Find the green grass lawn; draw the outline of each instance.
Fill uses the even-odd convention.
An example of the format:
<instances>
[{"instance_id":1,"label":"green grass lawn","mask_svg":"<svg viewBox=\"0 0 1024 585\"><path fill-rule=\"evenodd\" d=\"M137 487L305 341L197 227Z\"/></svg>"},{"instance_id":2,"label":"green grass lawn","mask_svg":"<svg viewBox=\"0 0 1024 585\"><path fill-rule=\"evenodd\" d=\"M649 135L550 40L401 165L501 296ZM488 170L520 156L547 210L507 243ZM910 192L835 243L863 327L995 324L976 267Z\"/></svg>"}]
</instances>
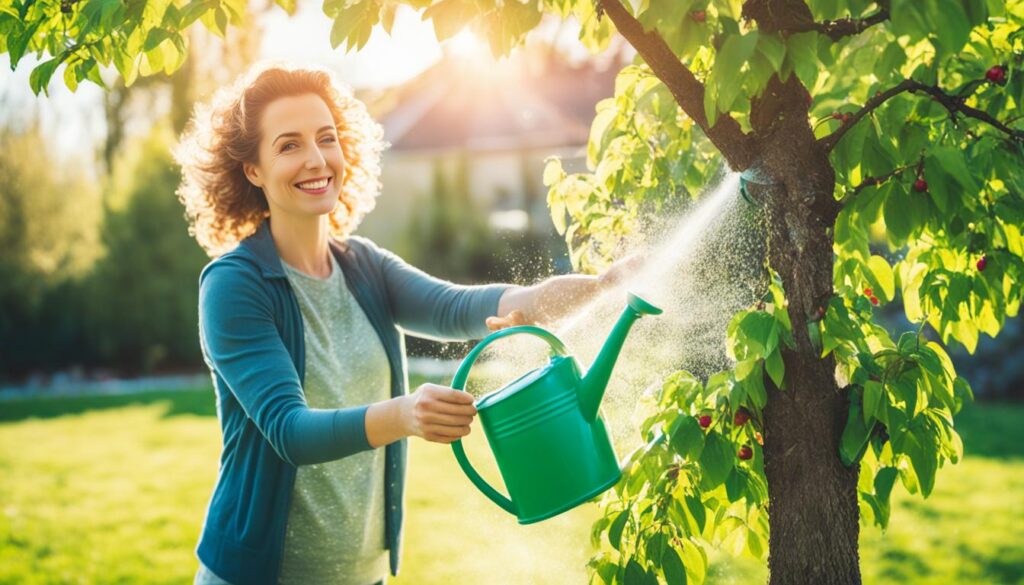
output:
<instances>
[{"instance_id":1,"label":"green grass lawn","mask_svg":"<svg viewBox=\"0 0 1024 585\"><path fill-rule=\"evenodd\" d=\"M197 566L193 550L217 468L219 436L210 389L123 397L56 398L0 403L0 583L188 583ZM963 463L940 471L935 492L927 501L898 490L890 529L884 535L872 527L862 528L862 566L866 583L968 584L1024 584L1024 448L1024 405L973 405L957 419L968 453ZM524 527L480 495L462 475L448 447L413 440L411 450L402 576L389 582L402 585L459 584L569 584L586 582L585 562L591 554L588 527L597 510L591 503L548 521ZM734 562L715 554L709 583L747 583L762 581L766 570L754 562ZM466 441L470 456L489 479L497 478L479 429Z\"/></svg>"}]
</instances>

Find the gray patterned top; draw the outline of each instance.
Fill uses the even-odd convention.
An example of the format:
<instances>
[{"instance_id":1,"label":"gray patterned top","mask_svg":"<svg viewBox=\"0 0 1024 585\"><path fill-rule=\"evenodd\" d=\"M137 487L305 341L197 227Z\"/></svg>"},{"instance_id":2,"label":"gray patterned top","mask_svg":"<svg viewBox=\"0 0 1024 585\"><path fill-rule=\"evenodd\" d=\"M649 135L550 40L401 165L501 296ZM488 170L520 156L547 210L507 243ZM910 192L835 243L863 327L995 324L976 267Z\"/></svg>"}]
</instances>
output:
<instances>
[{"instance_id":1,"label":"gray patterned top","mask_svg":"<svg viewBox=\"0 0 1024 585\"><path fill-rule=\"evenodd\" d=\"M385 549L384 522L384 449L371 449L340 459L318 464L299 466L288 519L280 583L328 583L342 585L368 585L380 581L388 573L388 555ZM390 370L384 347L365 314L346 286L343 272L331 254L332 272L326 279L317 279L281 261L298 300L303 320L306 368L303 391L309 408L329 409L369 404L390 398Z\"/></svg>"}]
</instances>

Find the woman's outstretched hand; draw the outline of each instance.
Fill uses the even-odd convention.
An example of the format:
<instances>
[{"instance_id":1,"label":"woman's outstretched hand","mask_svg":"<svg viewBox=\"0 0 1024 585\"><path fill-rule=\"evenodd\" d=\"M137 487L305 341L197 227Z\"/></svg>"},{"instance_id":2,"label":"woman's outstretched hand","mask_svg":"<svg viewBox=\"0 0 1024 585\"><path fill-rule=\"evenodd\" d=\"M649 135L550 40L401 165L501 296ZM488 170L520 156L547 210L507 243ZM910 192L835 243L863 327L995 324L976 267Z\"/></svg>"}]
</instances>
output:
<instances>
[{"instance_id":1,"label":"woman's outstretched hand","mask_svg":"<svg viewBox=\"0 0 1024 585\"><path fill-rule=\"evenodd\" d=\"M402 418L409 435L420 437L428 441L443 443L450 443L469 434L471 424L477 412L472 395L466 392L435 384L426 383L418 387L415 392L405 397L402 410Z\"/></svg>"}]
</instances>

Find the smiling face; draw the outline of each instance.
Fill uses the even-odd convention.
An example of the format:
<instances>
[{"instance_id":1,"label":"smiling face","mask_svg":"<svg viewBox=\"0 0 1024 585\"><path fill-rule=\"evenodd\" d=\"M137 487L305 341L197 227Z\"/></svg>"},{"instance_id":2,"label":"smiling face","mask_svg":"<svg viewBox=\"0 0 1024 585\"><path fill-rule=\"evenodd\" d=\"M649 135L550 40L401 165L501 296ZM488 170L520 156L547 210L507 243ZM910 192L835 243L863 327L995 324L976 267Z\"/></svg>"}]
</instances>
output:
<instances>
[{"instance_id":1,"label":"smiling face","mask_svg":"<svg viewBox=\"0 0 1024 585\"><path fill-rule=\"evenodd\" d=\"M260 124L261 133L258 164L246 163L242 166L249 181L262 189L267 199L272 219L276 215L322 216L331 212L338 203L340 182L344 176L344 159L335 124L330 111L322 99L316 93L278 98L265 107Z\"/></svg>"}]
</instances>

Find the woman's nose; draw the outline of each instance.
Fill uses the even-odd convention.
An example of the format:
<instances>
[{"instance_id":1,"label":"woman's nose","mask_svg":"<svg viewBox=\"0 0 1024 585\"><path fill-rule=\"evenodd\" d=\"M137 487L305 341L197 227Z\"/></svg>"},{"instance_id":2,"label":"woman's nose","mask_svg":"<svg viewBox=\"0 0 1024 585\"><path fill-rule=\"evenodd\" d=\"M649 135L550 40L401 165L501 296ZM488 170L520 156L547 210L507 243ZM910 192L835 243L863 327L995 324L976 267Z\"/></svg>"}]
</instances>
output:
<instances>
[{"instance_id":1,"label":"woman's nose","mask_svg":"<svg viewBox=\"0 0 1024 585\"><path fill-rule=\"evenodd\" d=\"M313 153L307 157L306 166L310 169L323 168L326 163L325 158L318 148L307 149Z\"/></svg>"}]
</instances>

